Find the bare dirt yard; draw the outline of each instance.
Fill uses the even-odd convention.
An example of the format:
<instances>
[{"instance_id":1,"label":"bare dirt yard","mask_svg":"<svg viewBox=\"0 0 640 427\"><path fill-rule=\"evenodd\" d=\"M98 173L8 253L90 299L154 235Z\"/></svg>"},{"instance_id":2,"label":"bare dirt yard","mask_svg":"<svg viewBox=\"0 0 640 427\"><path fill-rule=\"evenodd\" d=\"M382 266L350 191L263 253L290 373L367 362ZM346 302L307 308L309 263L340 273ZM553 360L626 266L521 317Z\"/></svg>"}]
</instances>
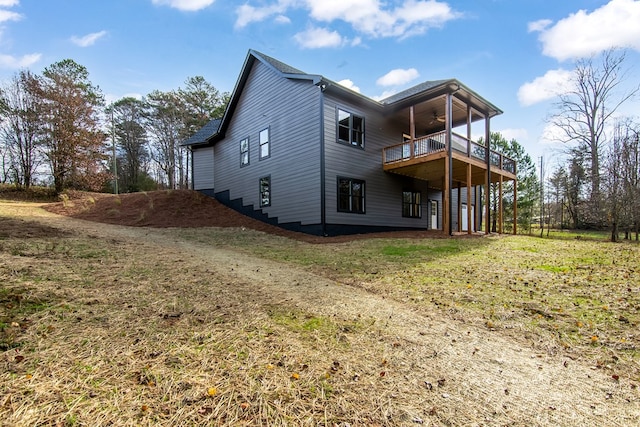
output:
<instances>
[{"instance_id":1,"label":"bare dirt yard","mask_svg":"<svg viewBox=\"0 0 640 427\"><path fill-rule=\"evenodd\" d=\"M194 192L155 192L132 196L70 195L56 205L0 199L0 426L214 425L279 426L640 426L639 303L640 285L636 270L640 252L637 245L590 246L590 242L548 242L525 237L436 238L428 233L404 233L324 239L287 232L241 216Z\"/></svg>"}]
</instances>

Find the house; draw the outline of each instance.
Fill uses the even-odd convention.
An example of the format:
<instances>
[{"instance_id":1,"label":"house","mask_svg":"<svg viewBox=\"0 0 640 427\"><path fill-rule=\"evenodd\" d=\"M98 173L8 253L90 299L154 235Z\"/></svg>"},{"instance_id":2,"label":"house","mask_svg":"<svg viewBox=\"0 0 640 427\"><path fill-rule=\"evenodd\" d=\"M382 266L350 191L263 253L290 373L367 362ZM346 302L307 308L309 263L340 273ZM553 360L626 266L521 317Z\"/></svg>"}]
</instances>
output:
<instances>
[{"instance_id":1,"label":"house","mask_svg":"<svg viewBox=\"0 0 640 427\"><path fill-rule=\"evenodd\" d=\"M192 152L193 188L204 193L241 212L284 228L319 235L332 235L391 230L440 230L445 233L479 231L483 222L489 225L488 192L481 190L489 184L516 180L516 162L471 140L472 123L484 123L484 140L489 141L490 119L503 112L456 79L428 81L379 101L364 96L320 75L306 73L259 52L250 49L223 117L212 121L183 144Z\"/></svg>"}]
</instances>

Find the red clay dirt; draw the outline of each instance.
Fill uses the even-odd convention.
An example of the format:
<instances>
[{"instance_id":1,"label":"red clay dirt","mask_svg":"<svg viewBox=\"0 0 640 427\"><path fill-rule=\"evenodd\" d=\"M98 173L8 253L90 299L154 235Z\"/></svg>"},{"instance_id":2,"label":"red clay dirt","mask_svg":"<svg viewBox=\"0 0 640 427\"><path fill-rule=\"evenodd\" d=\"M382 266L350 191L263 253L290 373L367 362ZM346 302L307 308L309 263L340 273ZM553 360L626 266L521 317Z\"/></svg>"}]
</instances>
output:
<instances>
[{"instance_id":1,"label":"red clay dirt","mask_svg":"<svg viewBox=\"0 0 640 427\"><path fill-rule=\"evenodd\" d=\"M161 228L174 227L183 228L206 227L243 227L312 243L323 243L347 241L365 237L409 237L413 238L442 237L442 234L429 231L407 231L331 237L312 236L302 233L289 231L243 215L212 198L192 190L165 190L159 191L122 194L118 195L80 192L71 191L62 196L63 201L44 205L45 209L53 213L90 221L128 226Z\"/></svg>"}]
</instances>

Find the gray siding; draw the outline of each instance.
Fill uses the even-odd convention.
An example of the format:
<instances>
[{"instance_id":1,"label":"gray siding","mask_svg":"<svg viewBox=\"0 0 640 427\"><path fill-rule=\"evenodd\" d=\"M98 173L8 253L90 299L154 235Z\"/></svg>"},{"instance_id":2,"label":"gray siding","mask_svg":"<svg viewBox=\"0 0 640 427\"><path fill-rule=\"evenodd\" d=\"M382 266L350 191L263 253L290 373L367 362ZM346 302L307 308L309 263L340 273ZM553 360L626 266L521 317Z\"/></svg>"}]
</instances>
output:
<instances>
[{"instance_id":1,"label":"gray siding","mask_svg":"<svg viewBox=\"0 0 640 427\"><path fill-rule=\"evenodd\" d=\"M409 132L388 118L354 104L350 104L327 94L324 104L326 182L326 216L328 224L378 226L418 228L429 229L428 200L437 198L429 189L426 181L416 180L398 175L384 172L382 165L382 149L387 146L402 142L402 134ZM337 176L365 180L366 214L337 212ZM338 107L365 118L365 139L364 150L337 142L336 116ZM407 218L402 216L402 194L403 190L420 191L422 195L422 218Z\"/></svg>"},{"instance_id":2,"label":"gray siding","mask_svg":"<svg viewBox=\"0 0 640 427\"><path fill-rule=\"evenodd\" d=\"M199 149L193 151L193 184L195 190L214 189L214 151L213 147L208 147Z\"/></svg>"},{"instance_id":3,"label":"gray siding","mask_svg":"<svg viewBox=\"0 0 640 427\"><path fill-rule=\"evenodd\" d=\"M253 205L254 210L260 210L271 218L277 217L279 223L299 222L303 225L317 224L321 222L320 201L320 89L310 81L285 79L260 61L255 61L223 140L215 144L216 167L215 172L216 193L228 190L231 200L242 199L244 206ZM259 177L271 176L271 206L260 209L259 198ZM259 132L268 127L270 131L270 158L259 160ZM244 138L249 138L250 164L240 167L240 140Z\"/></svg>"}]
</instances>

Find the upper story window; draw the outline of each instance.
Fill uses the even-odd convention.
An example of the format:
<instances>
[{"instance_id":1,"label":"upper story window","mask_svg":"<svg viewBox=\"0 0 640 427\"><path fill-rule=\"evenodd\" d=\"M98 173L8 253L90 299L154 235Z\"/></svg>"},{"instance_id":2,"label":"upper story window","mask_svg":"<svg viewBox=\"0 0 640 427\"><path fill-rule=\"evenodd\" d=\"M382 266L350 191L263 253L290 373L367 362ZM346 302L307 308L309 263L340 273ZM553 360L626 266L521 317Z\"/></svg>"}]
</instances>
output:
<instances>
[{"instance_id":1,"label":"upper story window","mask_svg":"<svg viewBox=\"0 0 640 427\"><path fill-rule=\"evenodd\" d=\"M260 159L264 159L270 157L270 129L266 128L259 133L259 147Z\"/></svg>"},{"instance_id":2,"label":"upper story window","mask_svg":"<svg viewBox=\"0 0 640 427\"><path fill-rule=\"evenodd\" d=\"M365 214L365 182L361 180L339 177L338 180L338 211L342 212L357 213Z\"/></svg>"},{"instance_id":3,"label":"upper story window","mask_svg":"<svg viewBox=\"0 0 640 427\"><path fill-rule=\"evenodd\" d=\"M362 148L364 148L364 118L338 108L338 141Z\"/></svg>"},{"instance_id":4,"label":"upper story window","mask_svg":"<svg viewBox=\"0 0 640 427\"><path fill-rule=\"evenodd\" d=\"M248 137L243 139L240 142L240 154L241 166L244 166L249 165L249 139Z\"/></svg>"},{"instance_id":5,"label":"upper story window","mask_svg":"<svg viewBox=\"0 0 640 427\"><path fill-rule=\"evenodd\" d=\"M403 191L402 196L402 217L421 218L421 193L413 191Z\"/></svg>"}]
</instances>

